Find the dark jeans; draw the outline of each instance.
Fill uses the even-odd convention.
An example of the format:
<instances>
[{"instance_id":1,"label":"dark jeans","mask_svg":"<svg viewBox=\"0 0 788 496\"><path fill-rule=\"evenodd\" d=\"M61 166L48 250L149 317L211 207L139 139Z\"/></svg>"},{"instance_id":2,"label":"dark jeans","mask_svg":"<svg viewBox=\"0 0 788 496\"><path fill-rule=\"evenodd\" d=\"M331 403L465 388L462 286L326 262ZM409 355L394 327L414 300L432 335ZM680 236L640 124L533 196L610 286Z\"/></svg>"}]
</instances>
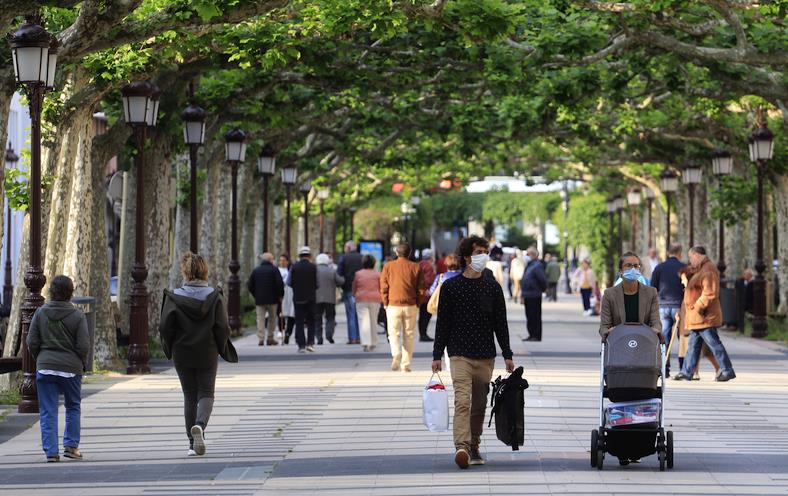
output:
<instances>
[{"instance_id":1,"label":"dark jeans","mask_svg":"<svg viewBox=\"0 0 788 496\"><path fill-rule=\"evenodd\" d=\"M314 345L315 341L315 301L303 303L294 303L295 317L295 338L299 349ZM305 323L307 328L307 335L305 340L304 327Z\"/></svg>"},{"instance_id":2,"label":"dark jeans","mask_svg":"<svg viewBox=\"0 0 788 496\"><path fill-rule=\"evenodd\" d=\"M548 282L547 284L547 288L546 292L548 301L558 302L557 301L557 282Z\"/></svg>"},{"instance_id":3,"label":"dark jeans","mask_svg":"<svg viewBox=\"0 0 788 496\"><path fill-rule=\"evenodd\" d=\"M530 338L538 340L542 340L542 320L541 311L542 297L524 297L525 312L527 321L527 328Z\"/></svg>"},{"instance_id":4,"label":"dark jeans","mask_svg":"<svg viewBox=\"0 0 788 496\"><path fill-rule=\"evenodd\" d=\"M720 373L731 374L733 370L732 364L725 348L720 339L716 328L709 328L705 329L692 331L689 338L688 348L682 368L682 373L687 376L692 377L700 357L703 341L707 345L720 365Z\"/></svg>"},{"instance_id":5,"label":"dark jeans","mask_svg":"<svg viewBox=\"0 0 788 496\"><path fill-rule=\"evenodd\" d=\"M679 315L680 308L676 307L663 307L661 306L659 311L660 313L660 318L662 325L662 333L667 347L670 343L670 341L673 327L675 324L678 313ZM670 372L670 357L669 354L666 358L666 371ZM678 340L675 344L678 345Z\"/></svg>"},{"instance_id":6,"label":"dark jeans","mask_svg":"<svg viewBox=\"0 0 788 496\"><path fill-rule=\"evenodd\" d=\"M43 452L48 456L55 456L59 454L58 425L58 407L60 394L64 396L65 416L65 427L63 439L63 446L77 448L80 442L81 420L81 385L82 375L77 375L72 378L68 378L52 375L37 373L36 378L37 393L39 404L40 426Z\"/></svg>"},{"instance_id":7,"label":"dark jeans","mask_svg":"<svg viewBox=\"0 0 788 496\"><path fill-rule=\"evenodd\" d=\"M208 423L214 403L214 393L218 362L218 359L213 365L203 368L187 367L175 364L175 368L179 378L184 398L184 416L187 435L192 447L193 439L190 431L192 426L200 425L204 430Z\"/></svg>"},{"instance_id":8,"label":"dark jeans","mask_svg":"<svg viewBox=\"0 0 788 496\"><path fill-rule=\"evenodd\" d=\"M587 311L591 309L591 304L590 300L592 292L592 288L581 288L580 291L584 310Z\"/></svg>"},{"instance_id":9,"label":"dark jeans","mask_svg":"<svg viewBox=\"0 0 788 496\"><path fill-rule=\"evenodd\" d=\"M419 311L418 323L419 335L421 337L428 337L427 331L432 315L427 310L427 303L420 304Z\"/></svg>"},{"instance_id":10,"label":"dark jeans","mask_svg":"<svg viewBox=\"0 0 788 496\"><path fill-rule=\"evenodd\" d=\"M317 303L315 306L315 332L318 343L323 343L323 315L325 315L325 338L330 340L333 339L336 323L336 306L332 303Z\"/></svg>"}]
</instances>

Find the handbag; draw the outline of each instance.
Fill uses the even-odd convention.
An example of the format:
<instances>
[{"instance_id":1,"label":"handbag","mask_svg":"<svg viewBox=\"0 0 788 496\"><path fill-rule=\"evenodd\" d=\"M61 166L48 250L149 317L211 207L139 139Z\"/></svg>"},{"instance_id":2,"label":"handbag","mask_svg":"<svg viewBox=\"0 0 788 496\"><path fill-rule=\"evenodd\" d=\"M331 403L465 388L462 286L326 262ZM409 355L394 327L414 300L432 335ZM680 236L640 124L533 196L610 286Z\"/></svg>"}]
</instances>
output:
<instances>
[{"instance_id":1,"label":"handbag","mask_svg":"<svg viewBox=\"0 0 788 496\"><path fill-rule=\"evenodd\" d=\"M434 372L423 391L423 422L430 432L443 432L448 431L449 425L449 414L448 393L438 373L438 382L431 379L436 375Z\"/></svg>"},{"instance_id":2,"label":"handbag","mask_svg":"<svg viewBox=\"0 0 788 496\"><path fill-rule=\"evenodd\" d=\"M440 274L438 284L435 290L431 296L427 304L427 311L432 315L436 315L438 311L438 306L440 294L440 290L443 282L443 274Z\"/></svg>"}]
</instances>

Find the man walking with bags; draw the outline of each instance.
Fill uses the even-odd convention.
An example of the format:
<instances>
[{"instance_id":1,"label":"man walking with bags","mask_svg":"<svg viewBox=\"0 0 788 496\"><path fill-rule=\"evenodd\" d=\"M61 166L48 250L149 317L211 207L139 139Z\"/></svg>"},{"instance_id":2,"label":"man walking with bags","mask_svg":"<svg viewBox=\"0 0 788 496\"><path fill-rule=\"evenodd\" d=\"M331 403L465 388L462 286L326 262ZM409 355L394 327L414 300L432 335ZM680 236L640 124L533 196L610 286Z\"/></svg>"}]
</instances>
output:
<instances>
[{"instance_id":1,"label":"man walking with bags","mask_svg":"<svg viewBox=\"0 0 788 496\"><path fill-rule=\"evenodd\" d=\"M284 295L284 284L279 269L273 265L274 256L267 252L260 256L261 262L250 275L247 285L249 292L255 299L258 342L259 347L265 345L272 346L279 344L274 335L278 317L277 312L278 305Z\"/></svg>"},{"instance_id":2,"label":"man walking with bags","mask_svg":"<svg viewBox=\"0 0 788 496\"><path fill-rule=\"evenodd\" d=\"M388 334L392 357L391 370L397 372L401 368L406 372L410 372L415 331L419 308L419 299L424 287L422 272L418 264L409 260L411 248L407 243L402 243L396 247L397 259L384 265L380 279L382 301L386 311Z\"/></svg>"},{"instance_id":3,"label":"man walking with bags","mask_svg":"<svg viewBox=\"0 0 788 496\"><path fill-rule=\"evenodd\" d=\"M495 338L500 346L505 362L506 370L511 373L514 369L509 340L506 306L502 288L493 278L481 276L487 262L489 245L486 239L476 236L471 236L461 241L458 250L462 274L443 282L439 299L432 367L434 374L442 369L441 358L446 347L450 359L452 381L455 399L453 434L455 449L455 462L462 470L471 465L481 465L485 463L479 450L480 438L482 433L490 382L493 372L496 353Z\"/></svg>"}]
</instances>

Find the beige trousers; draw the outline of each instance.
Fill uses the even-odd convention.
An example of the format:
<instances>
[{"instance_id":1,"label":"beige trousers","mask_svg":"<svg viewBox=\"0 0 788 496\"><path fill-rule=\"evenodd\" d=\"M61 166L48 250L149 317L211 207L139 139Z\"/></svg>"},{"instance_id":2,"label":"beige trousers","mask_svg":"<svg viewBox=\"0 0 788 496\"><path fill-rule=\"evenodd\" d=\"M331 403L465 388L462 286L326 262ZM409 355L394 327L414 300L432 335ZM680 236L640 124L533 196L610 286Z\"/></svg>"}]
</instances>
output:
<instances>
[{"instance_id":1,"label":"beige trousers","mask_svg":"<svg viewBox=\"0 0 788 496\"><path fill-rule=\"evenodd\" d=\"M455 449L464 449L468 450L472 447L478 447L484 424L489 387L493 372L495 358L476 359L459 356L450 356L452 384L454 391L454 410L453 433Z\"/></svg>"},{"instance_id":2,"label":"beige trousers","mask_svg":"<svg viewBox=\"0 0 788 496\"><path fill-rule=\"evenodd\" d=\"M376 346L378 341L377 330L377 318L380 306L380 303L374 302L356 302L356 310L358 319L360 338L362 346Z\"/></svg>"},{"instance_id":3,"label":"beige trousers","mask_svg":"<svg viewBox=\"0 0 788 496\"><path fill-rule=\"evenodd\" d=\"M409 367L411 363L413 351L415 331L418 314L418 306L399 306L389 305L386 310L388 334L392 357L395 362L400 362L402 367Z\"/></svg>"},{"instance_id":4,"label":"beige trousers","mask_svg":"<svg viewBox=\"0 0 788 496\"><path fill-rule=\"evenodd\" d=\"M275 330L278 318L277 313L277 304L268 305L256 306L257 335L259 341L268 340L266 341L271 341L275 340ZM266 312L268 315L268 324L266 330L265 318L266 320Z\"/></svg>"}]
</instances>

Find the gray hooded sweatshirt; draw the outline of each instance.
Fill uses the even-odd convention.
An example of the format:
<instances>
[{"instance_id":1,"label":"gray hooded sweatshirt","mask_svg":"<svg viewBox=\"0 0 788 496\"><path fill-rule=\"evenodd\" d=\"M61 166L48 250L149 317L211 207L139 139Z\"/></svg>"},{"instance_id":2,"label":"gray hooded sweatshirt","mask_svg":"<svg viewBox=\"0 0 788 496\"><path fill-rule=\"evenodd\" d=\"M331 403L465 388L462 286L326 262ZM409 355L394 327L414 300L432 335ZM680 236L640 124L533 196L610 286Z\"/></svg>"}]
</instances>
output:
<instances>
[{"instance_id":1,"label":"gray hooded sweatshirt","mask_svg":"<svg viewBox=\"0 0 788 496\"><path fill-rule=\"evenodd\" d=\"M36 370L51 370L72 373L79 375L84 373L89 352L90 342L86 316L71 303L66 301L48 301L35 312L31 322L26 342L29 350L36 360Z\"/></svg>"}]
</instances>

